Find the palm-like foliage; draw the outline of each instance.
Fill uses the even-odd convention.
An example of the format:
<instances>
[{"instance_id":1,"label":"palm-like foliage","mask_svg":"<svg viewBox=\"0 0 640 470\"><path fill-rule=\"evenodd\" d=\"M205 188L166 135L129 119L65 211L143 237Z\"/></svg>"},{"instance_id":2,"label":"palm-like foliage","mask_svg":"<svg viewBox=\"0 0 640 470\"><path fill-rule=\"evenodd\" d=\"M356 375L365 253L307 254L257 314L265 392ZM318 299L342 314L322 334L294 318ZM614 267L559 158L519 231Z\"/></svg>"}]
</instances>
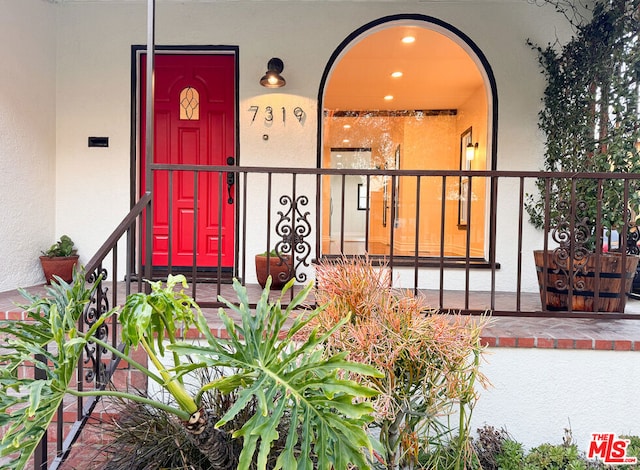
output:
<instances>
[{"instance_id":1,"label":"palm-like foliage","mask_svg":"<svg viewBox=\"0 0 640 470\"><path fill-rule=\"evenodd\" d=\"M255 400L257 411L233 436L243 438L243 447L237 468L248 469L257 451L257 468L265 468L273 441L279 437L278 425L285 415L290 422L285 449L277 459L276 468L321 469L347 469L351 463L362 469L370 468L364 450L373 448L364 427L371 419L372 405L360 399L376 395L372 389L340 377L341 371L350 371L362 375L379 376L378 372L371 367L346 361L343 352L327 358L323 345L334 330L319 334L313 332L301 343L294 342L294 336L320 313L318 309L309 314L296 316L287 329L287 323L294 315L294 309L299 308L312 286L308 284L283 311L279 300L274 303L269 303L269 281L253 314L250 309L246 289L234 280L234 288L240 301L239 306L222 299L229 309L239 314L241 321L237 325L224 310L219 310L230 339L222 340L212 335L203 317L198 317L199 329L205 336L207 345L173 345L168 347L180 355L189 355L196 362L192 365L179 367L182 373L198 367L232 367L237 373L216 380L204 386L202 391L215 388L225 393L234 391L238 397L236 402L215 425L219 427L230 421L250 403ZM283 296L294 282L290 281L283 291Z\"/></svg>"},{"instance_id":2,"label":"palm-like foliage","mask_svg":"<svg viewBox=\"0 0 640 470\"><path fill-rule=\"evenodd\" d=\"M87 289L83 273L76 273L72 284L68 284L59 278L47 290L49 298L39 298L22 291L23 296L32 303L24 307L28 313L28 321L4 321L0 323L0 335L3 339L0 350L0 426L6 426L4 435L0 441L0 457L12 456L11 468L22 468L45 433L63 399L85 345L87 337L97 330L103 320L99 320L85 336L77 330L78 321L92 294L92 289ZM45 373L46 379L24 377L24 368L31 364Z\"/></svg>"},{"instance_id":3,"label":"palm-like foliage","mask_svg":"<svg viewBox=\"0 0 640 470\"><path fill-rule=\"evenodd\" d=\"M143 404L125 400L115 400L118 419L113 421L109 420L100 423L101 429L107 432L109 442L102 449L108 462L103 470L159 470L164 469L211 470L211 464L187 432L182 423L169 413ZM202 406L216 416L223 416L236 401L236 393L224 394L218 390L212 389L203 394ZM220 429L230 433L242 427L256 412L255 401ZM200 386L230 372L211 368L197 370L189 382ZM281 438L273 444L267 469L273 469L277 458L284 447L289 424L286 419L280 422ZM242 447L242 439L232 439L223 454L233 453L236 461ZM149 391L139 391L148 396ZM151 434L154 438L148 439Z\"/></svg>"}]
</instances>

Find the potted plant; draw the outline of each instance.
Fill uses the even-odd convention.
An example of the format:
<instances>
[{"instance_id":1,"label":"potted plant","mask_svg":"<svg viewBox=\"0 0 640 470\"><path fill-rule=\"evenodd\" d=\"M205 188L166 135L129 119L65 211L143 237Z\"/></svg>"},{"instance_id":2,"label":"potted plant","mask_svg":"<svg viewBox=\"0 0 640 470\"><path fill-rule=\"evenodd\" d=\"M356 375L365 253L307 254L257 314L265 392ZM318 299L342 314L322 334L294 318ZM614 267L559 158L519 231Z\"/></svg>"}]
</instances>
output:
<instances>
[{"instance_id":1,"label":"potted plant","mask_svg":"<svg viewBox=\"0 0 640 470\"><path fill-rule=\"evenodd\" d=\"M291 262L291 255L280 253L276 250L273 250L255 255L256 274L258 282L264 290L269 275L272 279L271 288L277 290L282 289L287 282L293 277L293 270Z\"/></svg>"},{"instance_id":2,"label":"potted plant","mask_svg":"<svg viewBox=\"0 0 640 470\"><path fill-rule=\"evenodd\" d=\"M62 235L59 240L52 245L48 250L42 252L42 256L40 256L40 260L47 284L51 284L51 281L56 275L66 282L71 282L74 267L77 263L79 258L77 251L71 238L66 235Z\"/></svg>"},{"instance_id":3,"label":"potted plant","mask_svg":"<svg viewBox=\"0 0 640 470\"><path fill-rule=\"evenodd\" d=\"M537 52L547 83L539 116L539 127L546 136L544 170L551 173L564 172L576 177L569 178L557 177L539 179L536 183L538 194L528 196L526 209L534 226L545 229L559 246L552 251L535 253L540 286L546 288L541 294L543 308L595 311L623 311L622 281L629 292L638 261L636 256L619 253L605 254L607 237L616 232L620 233L620 249L629 229L634 229L639 212L640 198L638 180L617 179L613 177L579 178L579 173L625 173L629 175L640 173L640 120L638 116L638 95L640 59L639 46L636 38L639 25L636 0L614 0L606 3L596 3L589 21L578 16L574 23L575 35L564 46L550 45L544 48L531 44ZM607 274L600 277L588 274L589 270ZM618 277L609 287L608 279ZM594 305L595 295L601 300Z\"/></svg>"}]
</instances>

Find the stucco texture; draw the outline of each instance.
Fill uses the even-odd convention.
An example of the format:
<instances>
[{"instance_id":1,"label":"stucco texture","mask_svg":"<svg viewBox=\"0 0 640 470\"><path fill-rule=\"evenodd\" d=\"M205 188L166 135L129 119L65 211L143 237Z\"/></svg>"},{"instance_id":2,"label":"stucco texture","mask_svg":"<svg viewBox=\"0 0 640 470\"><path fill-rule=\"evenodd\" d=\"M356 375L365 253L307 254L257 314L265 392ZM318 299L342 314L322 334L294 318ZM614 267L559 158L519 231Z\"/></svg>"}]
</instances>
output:
<instances>
[{"instance_id":1,"label":"stucco texture","mask_svg":"<svg viewBox=\"0 0 640 470\"><path fill-rule=\"evenodd\" d=\"M0 290L38 281L34 254L65 232L75 240L83 262L89 259L128 211L130 200L130 158L131 45L146 43L146 3L140 0L87 2L75 1L48 3L41 0L1 0L2 67L11 73L0 74L3 110L0 143L3 220L0 236L7 241L0 249ZM539 169L543 145L536 123L544 83L533 51L525 44L528 38L540 43L566 38L570 31L564 19L550 8L533 5L525 0L467 2L309 2L287 1L192 2L158 1L156 8L156 45L230 45L239 47L239 162L243 165L315 167L317 160L317 112L321 78L330 58L342 41L363 25L390 15L418 14L436 18L465 33L484 54L495 76L498 94L498 169ZM307 114L303 126L295 121L266 129L251 122L250 106L302 107ZM498 232L501 268L496 281L499 289L513 285L516 252L515 239ZM287 87L281 90L266 90L257 83L270 57L281 57L285 64ZM263 251L263 240L254 229L247 240L247 253ZM88 136L109 136L109 148L87 148ZM533 263L525 259L525 285L535 286ZM526 245L540 239L540 234L527 226L524 236ZM514 207L498 207L507 224ZM260 182L251 188L260 191ZM48 179L55 170L55 180Z\"/></svg>"},{"instance_id":2,"label":"stucco texture","mask_svg":"<svg viewBox=\"0 0 640 470\"><path fill-rule=\"evenodd\" d=\"M0 291L36 284L44 280L38 261L39 251L49 247L54 242L56 204L54 191L56 183L55 166L55 134L56 36L55 9L53 5L40 1L17 2L10 0L0 0L0 133L0 240Z\"/></svg>"}]
</instances>

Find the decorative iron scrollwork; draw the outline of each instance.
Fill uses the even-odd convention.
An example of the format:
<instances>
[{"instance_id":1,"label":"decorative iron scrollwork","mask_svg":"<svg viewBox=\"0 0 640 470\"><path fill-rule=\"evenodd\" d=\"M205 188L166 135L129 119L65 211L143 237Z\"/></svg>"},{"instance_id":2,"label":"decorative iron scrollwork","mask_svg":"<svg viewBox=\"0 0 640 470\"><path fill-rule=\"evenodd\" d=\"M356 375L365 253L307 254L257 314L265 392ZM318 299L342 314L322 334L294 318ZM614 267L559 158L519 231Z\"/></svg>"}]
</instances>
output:
<instances>
[{"instance_id":1,"label":"decorative iron scrollwork","mask_svg":"<svg viewBox=\"0 0 640 470\"><path fill-rule=\"evenodd\" d=\"M275 249L282 262L289 266L289 272L282 275L288 278L294 277L299 282L305 282L307 279L307 274L299 270L300 266L309 266L308 259L311 253L311 244L305 239L311 234L312 230L311 224L309 220L310 211L303 212L302 207L308 205L309 201L307 196L302 195L294 199L286 194L280 197L280 203L286 210L278 211L279 220L276 224L276 233L281 237L281 241L277 242ZM282 256L283 255L290 255L290 257Z\"/></svg>"},{"instance_id":2,"label":"decorative iron scrollwork","mask_svg":"<svg viewBox=\"0 0 640 470\"><path fill-rule=\"evenodd\" d=\"M584 213L587 208L586 202L578 200L573 208L569 202L561 200L558 204L558 223L556 227L552 227L551 234L554 241L558 243L558 247L552 252L552 258L557 268L552 271L557 274L564 274L555 283L555 288L561 290L585 290L585 284L582 275L586 274L586 269L591 253L588 245L591 232L588 217L578 217L578 213Z\"/></svg>"},{"instance_id":3,"label":"decorative iron scrollwork","mask_svg":"<svg viewBox=\"0 0 640 470\"><path fill-rule=\"evenodd\" d=\"M595 247L591 246L593 244L592 229L590 225L588 216L582 217L578 214L585 214L588 209L587 204L583 201L577 201L574 207L567 201L559 201L557 209L558 225L551 228L552 239L558 243L558 247L552 253L552 258L557 268L551 272L564 275L555 282L555 288L559 290L566 290L570 289L580 291L585 290L584 276L587 272L587 265ZM640 240L640 229L632 222L628 222L627 226L626 239L626 253L630 255L640 255L640 248L637 244ZM626 220L632 220L630 211L627 209Z\"/></svg>"},{"instance_id":4,"label":"decorative iron scrollwork","mask_svg":"<svg viewBox=\"0 0 640 470\"><path fill-rule=\"evenodd\" d=\"M107 295L108 289L104 287L103 281L107 278L107 270L101 268L87 276L87 282L92 283L99 282L84 312L84 322L88 329L92 327L100 317L100 316L109 311L109 303ZM89 383L95 381L96 386L100 387L106 385L108 379L106 366L102 360L102 355L107 353L107 349L99 347L93 342L88 342L85 347L85 355L84 364L91 364L87 369L85 375L85 381ZM107 339L109 334L109 329L106 323L102 323L98 328L95 335L98 339L103 340Z\"/></svg>"}]
</instances>

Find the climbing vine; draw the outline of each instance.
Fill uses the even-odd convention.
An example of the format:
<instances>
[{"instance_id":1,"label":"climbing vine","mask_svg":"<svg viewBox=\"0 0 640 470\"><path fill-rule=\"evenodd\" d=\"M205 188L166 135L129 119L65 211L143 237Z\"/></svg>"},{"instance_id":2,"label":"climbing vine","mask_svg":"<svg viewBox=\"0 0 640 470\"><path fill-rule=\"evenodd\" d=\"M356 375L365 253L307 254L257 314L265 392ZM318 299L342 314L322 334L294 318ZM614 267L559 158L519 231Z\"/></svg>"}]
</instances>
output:
<instances>
[{"instance_id":1,"label":"climbing vine","mask_svg":"<svg viewBox=\"0 0 640 470\"><path fill-rule=\"evenodd\" d=\"M609 172L640 173L640 120L639 115L640 83L640 0L614 0L596 2L589 19L575 12L583 11L582 5L566 0L543 0L567 17L575 31L571 40L564 45L550 44L544 47L528 42L538 55L538 60L547 83L543 98L543 107L539 114L539 127L546 137L544 170L551 172ZM598 208L598 198L602 197L601 210L603 227L622 227L625 219L623 180L605 180L602 189L597 191L597 181L579 180L576 185L574 201L582 201L581 214L573 214L594 227ZM552 181L548 191L545 180L537 180L538 195L528 195L526 209L534 226L543 229L546 196L549 192L551 225L560 218L566 217L566 208L571 198L571 180L558 178ZM629 190L629 207L635 216L639 216L640 197L637 184L633 180Z\"/></svg>"}]
</instances>

